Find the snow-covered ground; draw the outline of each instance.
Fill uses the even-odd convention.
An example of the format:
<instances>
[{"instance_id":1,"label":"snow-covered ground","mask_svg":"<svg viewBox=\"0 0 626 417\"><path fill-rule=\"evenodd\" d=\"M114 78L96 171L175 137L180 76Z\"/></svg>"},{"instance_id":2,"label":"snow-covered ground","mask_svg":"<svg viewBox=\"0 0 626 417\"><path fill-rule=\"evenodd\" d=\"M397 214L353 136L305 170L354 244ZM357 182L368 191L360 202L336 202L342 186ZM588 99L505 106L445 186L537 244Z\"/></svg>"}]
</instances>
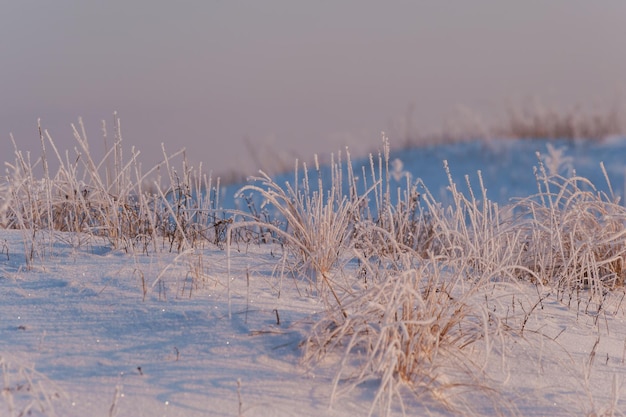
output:
<instances>
[{"instance_id":1,"label":"snow-covered ground","mask_svg":"<svg viewBox=\"0 0 626 417\"><path fill-rule=\"evenodd\" d=\"M304 284L277 272L280 248L273 245L233 246L231 252L212 246L181 254L164 251L148 254L113 251L105 241L60 233L40 232L38 253L30 269L26 267L24 231L0 229L0 373L3 391L0 400L0 415L67 416L356 416L369 414L379 381L368 381L330 402L337 369L329 362L310 367L302 362L303 342L325 305ZM465 411L480 415L567 416L624 415L626 408L626 305L622 288L607 296L599 313L595 304L575 303L524 281L506 286L493 309L510 309L511 320L523 318L523 330L500 344L495 341L489 359L479 366L475 382L453 390L466 408L450 410L435 398L405 397L404 408L407 415L456 415ZM445 201L447 178L441 162L447 159L460 189L466 173L477 184L476 170L481 170L490 198L505 205L514 196L527 196L538 191L533 172L537 150L544 154L546 165L561 152L560 167L591 179L600 189L607 189L599 163L604 161L616 195L623 195L626 148L626 139L614 138L603 143L524 141L455 144L393 152L391 158L395 172L422 178L433 194ZM469 350L467 360L481 362L480 349L474 358ZM392 412L401 414L400 403Z\"/></svg>"}]
</instances>

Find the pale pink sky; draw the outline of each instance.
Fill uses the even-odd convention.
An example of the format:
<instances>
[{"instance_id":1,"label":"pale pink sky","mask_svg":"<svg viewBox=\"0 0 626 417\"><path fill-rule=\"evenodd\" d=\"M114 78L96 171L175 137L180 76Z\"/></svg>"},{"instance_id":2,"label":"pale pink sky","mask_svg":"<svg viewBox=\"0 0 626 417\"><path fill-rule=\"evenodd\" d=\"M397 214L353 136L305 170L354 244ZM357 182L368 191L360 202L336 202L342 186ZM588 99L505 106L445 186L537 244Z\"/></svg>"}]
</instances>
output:
<instances>
[{"instance_id":1,"label":"pale pink sky","mask_svg":"<svg viewBox=\"0 0 626 417\"><path fill-rule=\"evenodd\" d=\"M542 0L507 2L495 0L455 1L194 1L110 1L94 2L59 0L4 2L0 12L0 156L10 161L9 131L24 149L38 149L36 121L39 116L61 148L73 146L69 125L80 116L85 120L93 150L101 147L100 119L110 120L115 109L121 117L125 143L142 149L147 165L158 158L161 141L172 151L185 146L192 162L220 172L234 169L255 172L257 168L244 147L244 137L254 144L309 157L314 153L330 154L347 144L358 150L378 145L381 130L389 131L392 143L403 139L407 110L412 107L412 130L436 131L460 104L491 118L509 102L520 103L530 97L539 97L544 103L564 107L605 105L622 98L626 88L626 1Z\"/></svg>"}]
</instances>

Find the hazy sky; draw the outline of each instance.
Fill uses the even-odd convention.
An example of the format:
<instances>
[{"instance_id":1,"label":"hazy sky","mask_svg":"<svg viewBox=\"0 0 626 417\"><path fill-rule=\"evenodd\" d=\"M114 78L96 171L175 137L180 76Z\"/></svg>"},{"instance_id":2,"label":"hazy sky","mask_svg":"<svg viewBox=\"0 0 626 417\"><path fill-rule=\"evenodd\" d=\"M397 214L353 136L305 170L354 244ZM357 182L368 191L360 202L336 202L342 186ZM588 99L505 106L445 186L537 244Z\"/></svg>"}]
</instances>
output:
<instances>
[{"instance_id":1,"label":"hazy sky","mask_svg":"<svg viewBox=\"0 0 626 417\"><path fill-rule=\"evenodd\" d=\"M383 129L398 143L407 130L407 114L411 112L410 133L437 130L460 104L489 117L509 103L521 103L529 97L539 97L544 103L564 107L605 105L623 97L626 87L626 1L622 0L426 1L209 1L24 1L5 1L0 8L0 153L3 161L12 159L9 135L11 131L23 149L38 149L37 117L62 149L72 145L70 125L82 115L94 150L102 149L100 120L111 121L113 110L120 114L125 145L136 145L150 164L158 157L162 141L170 151L185 146L192 162L220 172L248 168L253 173L257 169L244 145L246 139L255 147L310 157L315 152L327 154L349 145L356 149L377 145Z\"/></svg>"}]
</instances>

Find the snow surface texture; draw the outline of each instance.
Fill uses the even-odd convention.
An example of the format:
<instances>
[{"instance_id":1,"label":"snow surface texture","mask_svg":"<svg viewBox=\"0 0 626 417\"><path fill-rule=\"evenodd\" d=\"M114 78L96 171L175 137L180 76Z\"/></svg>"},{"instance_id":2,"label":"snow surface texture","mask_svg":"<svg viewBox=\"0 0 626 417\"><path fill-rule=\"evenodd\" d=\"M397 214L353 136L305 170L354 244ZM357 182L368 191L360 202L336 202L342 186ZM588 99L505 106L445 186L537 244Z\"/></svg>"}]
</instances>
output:
<instances>
[{"instance_id":1,"label":"snow surface texture","mask_svg":"<svg viewBox=\"0 0 626 417\"><path fill-rule=\"evenodd\" d=\"M326 306L305 283L277 275L279 245L251 245L227 252L215 247L181 255L167 252L131 255L112 249L94 237L78 244L75 235L41 232L42 257L27 270L22 231L0 230L0 372L2 379L1 416L354 416L380 412L371 406L381 380L374 379L357 385L332 401L334 384L350 387L350 375L336 382L337 369L329 361L312 366L302 363L304 341ZM523 319L523 332L496 347L487 361L479 366L481 384L461 386L457 395L472 407L455 409L432 397L417 398L407 395L403 403L391 406L391 414L444 416L471 413L478 415L568 416L623 415L626 408L626 317L621 288L605 299L601 312L585 311L590 306L570 305L566 300L525 281L503 290L492 310L510 308L510 320ZM504 143L467 143L404 151L392 155L392 174L422 178L436 198L451 199L445 190L448 181L441 161L446 158L460 185L480 168L490 198L504 205L514 196L527 196L538 191L531 166L536 165L536 151L543 152L546 166L561 153L557 169L574 170L602 189L605 180L598 164L604 160L617 195L623 194L625 140L617 139L599 144L517 141ZM480 362L481 347L467 351L469 361ZM346 265L348 273L359 266Z\"/></svg>"}]
</instances>

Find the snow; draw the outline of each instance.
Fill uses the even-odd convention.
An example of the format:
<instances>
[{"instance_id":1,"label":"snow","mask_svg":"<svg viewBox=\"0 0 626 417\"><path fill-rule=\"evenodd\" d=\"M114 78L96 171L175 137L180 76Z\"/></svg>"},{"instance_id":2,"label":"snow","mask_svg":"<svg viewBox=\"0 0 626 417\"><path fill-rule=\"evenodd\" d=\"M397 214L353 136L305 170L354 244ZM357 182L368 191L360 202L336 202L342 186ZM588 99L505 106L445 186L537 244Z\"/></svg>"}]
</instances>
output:
<instances>
[{"instance_id":1,"label":"snow","mask_svg":"<svg viewBox=\"0 0 626 417\"><path fill-rule=\"evenodd\" d=\"M229 275L227 252L211 245L182 255L168 252L126 254L95 238L80 242L60 232L44 235L31 269L26 266L23 231L0 230L0 370L3 381L0 414L46 416L352 416L369 414L378 381L367 382L331 402L332 386L337 370L329 362L309 367L302 362L302 344L324 305L307 285L275 272L280 248L273 245L253 245L232 249ZM476 415L568 416L601 414L623 415L626 408L626 316L622 290L608 296L599 314L594 303L579 304L525 282L504 290L501 303L493 309L511 308L511 316L527 317L522 334L499 346L500 356L491 355L483 367L485 388L461 390L458 396L473 401L471 409ZM447 180L442 162L447 159L459 185L467 173L473 181L480 169L491 198L504 204L516 196L527 196L537 191L532 168L537 163L536 150L548 155L562 152L571 170L590 179L599 189L606 189L599 163L603 160L617 195L623 194L626 142L623 137L600 143L553 141L551 153L545 141L503 141L463 143L392 152L393 174L408 173L414 178L423 178L427 186L445 199ZM432 398L420 400L406 396L406 415L457 415ZM226 195L223 205L235 204ZM402 415L398 406L393 415Z\"/></svg>"}]
</instances>

